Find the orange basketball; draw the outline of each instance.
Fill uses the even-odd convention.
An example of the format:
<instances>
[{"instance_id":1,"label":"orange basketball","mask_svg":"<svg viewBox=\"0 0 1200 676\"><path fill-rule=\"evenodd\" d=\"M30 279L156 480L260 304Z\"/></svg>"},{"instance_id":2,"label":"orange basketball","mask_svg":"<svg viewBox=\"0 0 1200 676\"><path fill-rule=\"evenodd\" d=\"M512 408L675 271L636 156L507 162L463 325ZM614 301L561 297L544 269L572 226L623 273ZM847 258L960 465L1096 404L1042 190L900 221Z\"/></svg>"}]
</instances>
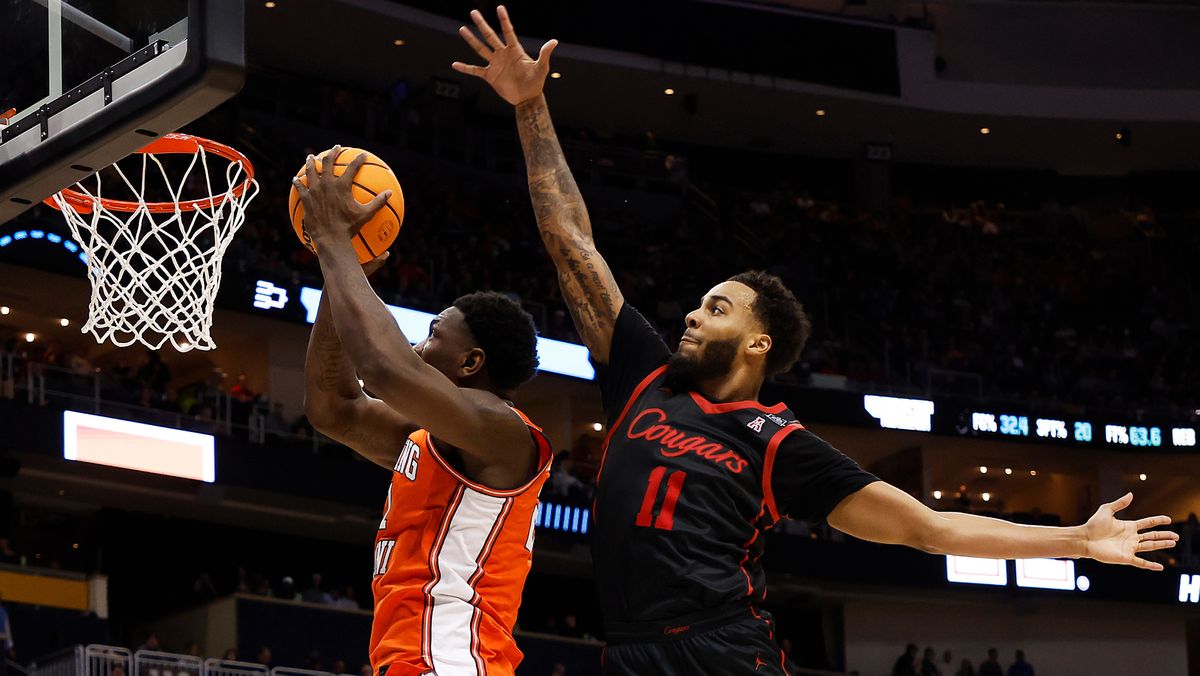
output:
<instances>
[{"instance_id":1,"label":"orange basketball","mask_svg":"<svg viewBox=\"0 0 1200 676\"><path fill-rule=\"evenodd\" d=\"M353 244L360 262L365 263L381 255L395 240L402 224L404 213L404 198L398 179L384 161L369 152L345 146L334 160L334 175L341 176L350 162L360 154L366 153L367 159L355 177L352 190L356 199L365 204L381 192L390 189L392 193L385 206L365 225L354 239ZM318 253L315 244L304 228L304 206L293 184L289 197L289 211L294 229L303 244L314 253ZM322 162L328 150L318 156L315 163L318 171L323 171ZM304 165L297 174L303 185L308 186Z\"/></svg>"}]
</instances>

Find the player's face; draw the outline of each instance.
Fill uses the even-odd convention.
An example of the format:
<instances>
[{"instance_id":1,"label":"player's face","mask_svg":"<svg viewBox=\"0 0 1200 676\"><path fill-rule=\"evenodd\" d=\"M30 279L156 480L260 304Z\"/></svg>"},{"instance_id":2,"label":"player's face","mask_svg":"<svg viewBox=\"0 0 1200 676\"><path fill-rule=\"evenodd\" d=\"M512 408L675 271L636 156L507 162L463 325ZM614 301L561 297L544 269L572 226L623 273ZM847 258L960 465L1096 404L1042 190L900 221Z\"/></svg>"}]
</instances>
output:
<instances>
[{"instance_id":1,"label":"player's face","mask_svg":"<svg viewBox=\"0 0 1200 676\"><path fill-rule=\"evenodd\" d=\"M412 348L425 362L437 369L449 378L457 382L460 370L467 355L475 346L473 338L462 311L455 307L449 307L431 321L428 336Z\"/></svg>"},{"instance_id":2,"label":"player's face","mask_svg":"<svg viewBox=\"0 0 1200 676\"><path fill-rule=\"evenodd\" d=\"M685 317L687 327L670 362L670 370L677 375L687 375L696 380L706 380L722 376L730 372L741 349L750 342L750 336L762 332L752 309L755 292L742 283L726 281L712 288L702 299L700 306Z\"/></svg>"}]
</instances>

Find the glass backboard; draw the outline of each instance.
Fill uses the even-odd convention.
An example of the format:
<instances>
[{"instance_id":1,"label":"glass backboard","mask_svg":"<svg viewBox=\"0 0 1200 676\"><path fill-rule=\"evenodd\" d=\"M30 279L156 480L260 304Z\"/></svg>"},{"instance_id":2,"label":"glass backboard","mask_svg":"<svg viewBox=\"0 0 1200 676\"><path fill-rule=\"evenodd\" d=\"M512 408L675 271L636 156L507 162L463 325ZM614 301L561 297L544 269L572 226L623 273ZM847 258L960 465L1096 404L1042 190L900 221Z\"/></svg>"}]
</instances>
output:
<instances>
[{"instance_id":1,"label":"glass backboard","mask_svg":"<svg viewBox=\"0 0 1200 676\"><path fill-rule=\"evenodd\" d=\"M36 203L208 112L240 90L244 75L244 0L0 0L0 44L6 45L0 64L0 179L0 224Z\"/></svg>"}]
</instances>

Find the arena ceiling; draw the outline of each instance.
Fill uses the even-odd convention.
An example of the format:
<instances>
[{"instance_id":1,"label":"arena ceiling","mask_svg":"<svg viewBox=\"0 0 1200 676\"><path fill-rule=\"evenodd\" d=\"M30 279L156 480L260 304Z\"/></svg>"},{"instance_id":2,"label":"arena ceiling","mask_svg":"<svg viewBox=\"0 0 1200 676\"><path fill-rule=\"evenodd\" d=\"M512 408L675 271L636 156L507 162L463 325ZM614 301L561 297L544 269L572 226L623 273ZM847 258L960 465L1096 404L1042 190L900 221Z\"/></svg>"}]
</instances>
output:
<instances>
[{"instance_id":1,"label":"arena ceiling","mask_svg":"<svg viewBox=\"0 0 1200 676\"><path fill-rule=\"evenodd\" d=\"M647 57L566 43L558 49L553 68L563 76L547 85L552 108L560 120L606 133L655 132L656 136L694 143L750 147L786 153L835 157L855 157L869 141L891 145L894 160L903 162L1048 168L1069 174L1115 175L1138 170L1200 170L1200 123L1172 121L1136 122L1118 119L1056 119L940 112L829 88L789 87L769 77L715 75L711 70L662 61L647 65ZM459 22L386 0L278 0L270 10L258 0L248 4L248 56L252 65L383 91L402 79L414 84L439 79L461 83L463 97L476 97L481 109L507 115L506 106L479 84L450 70L450 62L475 57L454 32ZM530 36L526 47L534 49L548 36ZM823 6L819 1L793 0L792 4Z\"/></svg>"}]
</instances>

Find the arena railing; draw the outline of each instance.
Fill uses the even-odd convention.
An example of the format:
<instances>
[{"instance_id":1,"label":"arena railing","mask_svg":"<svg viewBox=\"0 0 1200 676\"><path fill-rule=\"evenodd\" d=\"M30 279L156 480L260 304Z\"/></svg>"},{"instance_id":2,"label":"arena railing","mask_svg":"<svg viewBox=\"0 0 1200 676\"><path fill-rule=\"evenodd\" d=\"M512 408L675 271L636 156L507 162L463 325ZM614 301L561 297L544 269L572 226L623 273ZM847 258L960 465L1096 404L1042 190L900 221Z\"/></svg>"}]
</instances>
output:
<instances>
[{"instance_id":1,"label":"arena railing","mask_svg":"<svg viewBox=\"0 0 1200 676\"><path fill-rule=\"evenodd\" d=\"M269 676L271 670L265 665L257 663L211 658L204 661L204 676Z\"/></svg>"},{"instance_id":2,"label":"arena railing","mask_svg":"<svg viewBox=\"0 0 1200 676\"><path fill-rule=\"evenodd\" d=\"M204 666L202 659L195 656L148 650L139 650L133 654L134 676L203 676Z\"/></svg>"},{"instance_id":3,"label":"arena railing","mask_svg":"<svg viewBox=\"0 0 1200 676\"><path fill-rule=\"evenodd\" d=\"M91 644L84 647L84 673L80 676L131 676L133 667L132 654L128 648L96 644Z\"/></svg>"},{"instance_id":4,"label":"arena railing","mask_svg":"<svg viewBox=\"0 0 1200 676\"><path fill-rule=\"evenodd\" d=\"M270 670L270 676L336 676L333 672L317 670L302 669L285 667L275 667Z\"/></svg>"},{"instance_id":5,"label":"arena railing","mask_svg":"<svg viewBox=\"0 0 1200 676\"><path fill-rule=\"evenodd\" d=\"M267 413L269 402L256 402L243 424L234 422L234 397L217 387L209 387L199 405L212 407L213 419L198 419L193 415L142 406L105 397L105 393L119 388L110 375L97 368L83 372L39 362L12 353L0 352L0 398L22 400L31 405L40 406L54 404L80 411L134 420L162 426L227 436L237 435L253 443L264 444L270 436L296 442L311 443L314 451L324 444L334 442L318 435L300 435L270 429Z\"/></svg>"},{"instance_id":6,"label":"arena railing","mask_svg":"<svg viewBox=\"0 0 1200 676\"><path fill-rule=\"evenodd\" d=\"M84 676L84 647L79 645L61 650L42 657L30 663L27 669L28 676Z\"/></svg>"}]
</instances>

